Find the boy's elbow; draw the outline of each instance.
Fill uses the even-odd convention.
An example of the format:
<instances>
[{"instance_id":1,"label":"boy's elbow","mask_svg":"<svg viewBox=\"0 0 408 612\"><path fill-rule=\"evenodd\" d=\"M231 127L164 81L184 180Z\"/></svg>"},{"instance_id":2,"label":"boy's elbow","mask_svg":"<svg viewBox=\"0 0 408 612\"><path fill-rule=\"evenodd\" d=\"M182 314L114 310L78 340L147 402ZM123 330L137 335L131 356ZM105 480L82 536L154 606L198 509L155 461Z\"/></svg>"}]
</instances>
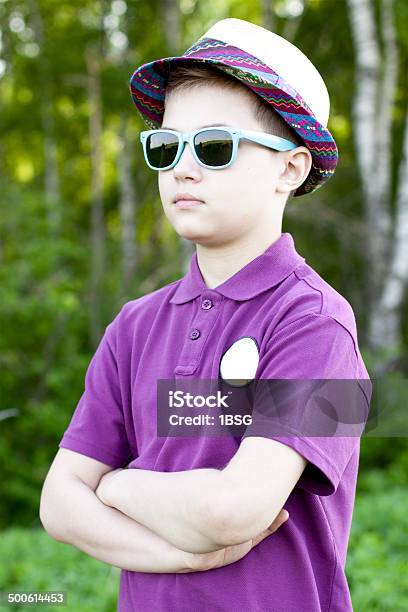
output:
<instances>
[{"instance_id":1,"label":"boy's elbow","mask_svg":"<svg viewBox=\"0 0 408 612\"><path fill-rule=\"evenodd\" d=\"M45 523L43 519L42 519L40 514L40 520L46 533L53 539L59 542L66 543L67 543L67 541L62 535L59 531Z\"/></svg>"},{"instance_id":2,"label":"boy's elbow","mask_svg":"<svg viewBox=\"0 0 408 612\"><path fill-rule=\"evenodd\" d=\"M52 510L54 510L54 506L51 500L44 489L41 494L39 510L39 518L42 525L47 534L51 537L57 541L62 542L66 542L59 528L60 527L56 513Z\"/></svg>"},{"instance_id":3,"label":"boy's elbow","mask_svg":"<svg viewBox=\"0 0 408 612\"><path fill-rule=\"evenodd\" d=\"M51 522L49 514L49 510L46 506L46 502L43 495L41 497L39 511L39 518L42 525L44 529L53 539L58 539L54 536L56 536L54 527Z\"/></svg>"},{"instance_id":4,"label":"boy's elbow","mask_svg":"<svg viewBox=\"0 0 408 612\"><path fill-rule=\"evenodd\" d=\"M218 501L209 512L210 518L208 522L209 526L209 537L217 544L221 547L229 546L242 543L251 538L251 532L250 525L245 516L241 513L239 504L234 504L230 499L226 501Z\"/></svg>"}]
</instances>

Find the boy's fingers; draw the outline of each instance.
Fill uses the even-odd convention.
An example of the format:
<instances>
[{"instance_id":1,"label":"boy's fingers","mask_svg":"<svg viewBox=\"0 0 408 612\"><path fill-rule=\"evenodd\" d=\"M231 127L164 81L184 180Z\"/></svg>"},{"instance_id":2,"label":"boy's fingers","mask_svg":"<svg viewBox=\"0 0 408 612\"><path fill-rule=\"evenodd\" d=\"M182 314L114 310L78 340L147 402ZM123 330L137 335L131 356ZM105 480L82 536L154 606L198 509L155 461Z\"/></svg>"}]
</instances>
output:
<instances>
[{"instance_id":1,"label":"boy's fingers","mask_svg":"<svg viewBox=\"0 0 408 612\"><path fill-rule=\"evenodd\" d=\"M218 567L232 563L240 559L265 538L275 532L289 517L289 513L283 508L269 527L252 539L237 545L231 546L224 549L224 557L222 561L212 562L211 567L206 567L203 569L210 569L214 567Z\"/></svg>"},{"instance_id":2,"label":"boy's fingers","mask_svg":"<svg viewBox=\"0 0 408 612\"><path fill-rule=\"evenodd\" d=\"M287 520L288 520L289 516L289 512L285 509L282 509L278 515L276 520L278 520L280 524L281 524Z\"/></svg>"},{"instance_id":3,"label":"boy's fingers","mask_svg":"<svg viewBox=\"0 0 408 612\"><path fill-rule=\"evenodd\" d=\"M276 531L283 523L287 521L289 517L289 513L283 508L279 513L275 519L268 528L256 536L252 541L254 546L260 542L266 537L270 535Z\"/></svg>"},{"instance_id":4,"label":"boy's fingers","mask_svg":"<svg viewBox=\"0 0 408 612\"><path fill-rule=\"evenodd\" d=\"M289 518L289 514L287 510L286 509L282 509L271 524L271 525L266 529L273 532Z\"/></svg>"}]
</instances>

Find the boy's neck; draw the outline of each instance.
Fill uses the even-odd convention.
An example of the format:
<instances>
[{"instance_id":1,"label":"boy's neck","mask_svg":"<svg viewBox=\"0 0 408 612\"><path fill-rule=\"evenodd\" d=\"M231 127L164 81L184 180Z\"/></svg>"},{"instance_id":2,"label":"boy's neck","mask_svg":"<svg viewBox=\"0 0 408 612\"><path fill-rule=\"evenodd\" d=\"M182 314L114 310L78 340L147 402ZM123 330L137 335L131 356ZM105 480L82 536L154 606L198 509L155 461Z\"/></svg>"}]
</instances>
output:
<instances>
[{"instance_id":1,"label":"boy's neck","mask_svg":"<svg viewBox=\"0 0 408 612\"><path fill-rule=\"evenodd\" d=\"M263 253L275 242L279 239L282 234L281 228L274 230L263 240L258 240L254 241L252 237L246 244L242 242L213 247L207 247L200 244L196 243L197 262L206 285L210 289L214 289L234 275L246 265Z\"/></svg>"}]
</instances>

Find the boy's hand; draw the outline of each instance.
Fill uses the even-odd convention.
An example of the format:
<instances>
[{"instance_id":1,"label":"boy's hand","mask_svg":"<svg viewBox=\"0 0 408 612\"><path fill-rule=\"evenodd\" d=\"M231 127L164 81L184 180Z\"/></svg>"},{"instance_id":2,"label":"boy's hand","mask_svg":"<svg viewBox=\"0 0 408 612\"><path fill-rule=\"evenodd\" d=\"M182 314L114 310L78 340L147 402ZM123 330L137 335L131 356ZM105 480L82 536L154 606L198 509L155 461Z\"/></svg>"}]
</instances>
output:
<instances>
[{"instance_id":1,"label":"boy's hand","mask_svg":"<svg viewBox=\"0 0 408 612\"><path fill-rule=\"evenodd\" d=\"M289 515L285 509L282 509L276 518L267 529L252 539L237 545L233 545L219 550L208 553L199 554L182 551L184 555L184 559L189 569L184 569L177 573L186 573L198 571L204 571L224 566L236 562L246 555L249 551L266 537L275 532L282 524L288 520Z\"/></svg>"},{"instance_id":2,"label":"boy's hand","mask_svg":"<svg viewBox=\"0 0 408 612\"><path fill-rule=\"evenodd\" d=\"M97 496L100 501L106 505L109 505L109 493L110 485L112 484L112 480L118 472L122 471L123 468L118 468L104 474L100 480L98 485L95 491L95 495Z\"/></svg>"}]
</instances>

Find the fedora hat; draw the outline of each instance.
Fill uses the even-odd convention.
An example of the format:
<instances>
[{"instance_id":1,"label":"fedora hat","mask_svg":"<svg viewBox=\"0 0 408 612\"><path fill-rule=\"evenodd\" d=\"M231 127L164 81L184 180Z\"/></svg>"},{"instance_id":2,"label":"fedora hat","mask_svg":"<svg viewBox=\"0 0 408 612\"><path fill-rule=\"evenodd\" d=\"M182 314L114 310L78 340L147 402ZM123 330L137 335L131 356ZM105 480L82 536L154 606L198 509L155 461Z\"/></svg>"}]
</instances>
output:
<instances>
[{"instance_id":1,"label":"fedora hat","mask_svg":"<svg viewBox=\"0 0 408 612\"><path fill-rule=\"evenodd\" d=\"M129 88L134 103L143 120L150 129L160 128L163 120L166 84L171 67L188 60L210 64L234 77L267 102L298 135L312 155L312 166L308 176L295 192L294 197L310 193L318 188L334 174L338 159L338 150L334 139L327 127L330 108L329 95L324 80L314 65L301 50L284 38L256 24L236 18L227 18L217 22L212 27L181 55L159 59L142 65L136 69L130 79Z\"/></svg>"}]
</instances>

